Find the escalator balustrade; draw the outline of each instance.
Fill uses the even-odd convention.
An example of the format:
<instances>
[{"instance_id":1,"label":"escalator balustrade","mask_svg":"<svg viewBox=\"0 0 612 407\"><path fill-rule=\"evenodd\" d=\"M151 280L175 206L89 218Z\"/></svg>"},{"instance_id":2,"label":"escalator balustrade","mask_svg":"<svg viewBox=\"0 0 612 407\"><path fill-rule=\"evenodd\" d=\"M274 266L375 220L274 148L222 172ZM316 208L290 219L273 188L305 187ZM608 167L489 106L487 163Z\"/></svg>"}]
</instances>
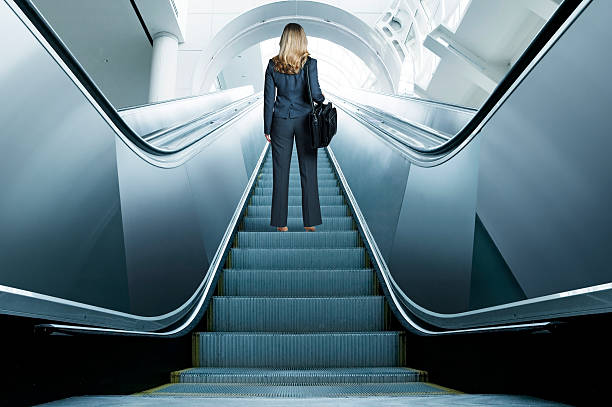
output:
<instances>
[{"instance_id":1,"label":"escalator balustrade","mask_svg":"<svg viewBox=\"0 0 612 407\"><path fill-rule=\"evenodd\" d=\"M377 282L327 152L318 150L318 179L323 222L314 233L303 230L299 171L294 147L290 173L288 232L278 232L270 224L272 181L271 151L267 153L240 228L235 239L201 330L193 334L193 367L171 373L171 383L140 393L149 396L176 395L261 396L307 397L365 395L420 395L453 394L452 390L428 383L426 373L406 367L405 334L390 329L391 316Z\"/></svg>"}]
</instances>

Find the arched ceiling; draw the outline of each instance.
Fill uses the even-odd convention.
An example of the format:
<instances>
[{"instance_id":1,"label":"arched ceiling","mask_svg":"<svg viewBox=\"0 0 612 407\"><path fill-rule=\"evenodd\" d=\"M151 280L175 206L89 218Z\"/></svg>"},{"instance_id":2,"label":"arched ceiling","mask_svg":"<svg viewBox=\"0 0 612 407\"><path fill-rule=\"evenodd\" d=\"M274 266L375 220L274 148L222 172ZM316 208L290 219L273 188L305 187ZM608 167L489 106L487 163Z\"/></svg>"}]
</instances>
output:
<instances>
[{"instance_id":1,"label":"arched ceiling","mask_svg":"<svg viewBox=\"0 0 612 407\"><path fill-rule=\"evenodd\" d=\"M218 32L200 56L193 76L192 87L193 95L208 90L218 74L231 59L242 51L267 39L278 37L287 23L294 22L302 25L309 36L325 38L346 48L361 58L377 77L376 89L394 94L397 87L401 71L401 62L380 33L375 30L353 14L332 5L310 1L302 1L296 2L280 1L255 8L244 13L232 20Z\"/></svg>"}]
</instances>

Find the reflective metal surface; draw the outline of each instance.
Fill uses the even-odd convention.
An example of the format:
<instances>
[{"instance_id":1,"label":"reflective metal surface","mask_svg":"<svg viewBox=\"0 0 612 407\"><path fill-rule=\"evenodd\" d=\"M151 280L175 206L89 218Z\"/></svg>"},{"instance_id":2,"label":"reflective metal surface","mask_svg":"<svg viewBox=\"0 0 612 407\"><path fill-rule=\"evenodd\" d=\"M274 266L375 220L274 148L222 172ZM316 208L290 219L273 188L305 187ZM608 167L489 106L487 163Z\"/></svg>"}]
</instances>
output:
<instances>
[{"instance_id":1,"label":"reflective metal surface","mask_svg":"<svg viewBox=\"0 0 612 407\"><path fill-rule=\"evenodd\" d=\"M584 55L571 64L561 61L569 55L580 55L581 38L597 38L609 42L610 31L604 23L609 4L582 2L533 61L520 79L498 103L484 122L444 160L436 159L433 166L402 149L402 142L391 139L384 128L377 128L375 121L360 120L361 125L369 128L391 155L406 157L411 163L396 230L391 238L394 245L390 255L385 254L390 237L376 232L371 225L375 206L395 205L397 186L369 194L368 186L385 183L382 178L373 182L367 168L377 168L368 163L380 163L390 160L365 137L341 116L338 134L330 146L372 230L371 234L390 269L385 278L389 296L396 302L398 315L406 311L425 322L451 331L487 325L504 324L610 311L612 307L612 276L609 272L608 243L612 241L609 215L602 207L611 203L608 159L592 159L609 150L604 147L595 154L589 147L608 145L600 138L610 133L609 123L600 108L610 105L610 89L575 80L584 72L583 60L597 61L588 78L606 77L601 70L610 65L609 54L596 47L581 52L598 54ZM472 309L468 300L474 294L470 279L472 260L482 255L470 247L474 238L475 213L480 215L488 233L492 236L503 262L508 260L509 272L520 282L528 275L539 292L525 289L528 299ZM523 276L515 272L516 262L513 256L520 256L530 271ZM491 214L506 230L490 225ZM553 266L550 261L568 261L566 266ZM577 147L577 133L588 140ZM541 250L537 258L529 254L534 250ZM507 248L510 242L516 250L515 255ZM559 218L560 210L572 212ZM557 270L568 271L558 279ZM561 97L567 89L573 97ZM500 233L505 233L506 241L500 239Z\"/></svg>"},{"instance_id":2,"label":"reflective metal surface","mask_svg":"<svg viewBox=\"0 0 612 407\"><path fill-rule=\"evenodd\" d=\"M365 105L372 109L376 109L411 123L423 126L428 129L432 129L448 136L453 136L460 132L474 116L476 111L468 108L404 96L369 91L353 88L346 88L339 96L347 99L354 103Z\"/></svg>"},{"instance_id":3,"label":"reflective metal surface","mask_svg":"<svg viewBox=\"0 0 612 407\"><path fill-rule=\"evenodd\" d=\"M437 156L420 158L405 140L395 139L380 124L382 105L363 113L362 121L340 110L339 131L331 146L346 188L350 189L371 249L387 294L398 317L418 331L432 333L414 323L413 317L453 332L476 331L485 325L508 324L559 317L612 310L612 285L609 278L609 220L606 211L611 183L605 155L609 122L603 108L609 105L609 89L591 78L606 77L599 67L610 65L610 60L591 68L588 80L571 88L574 98L561 99L559 81L569 83L585 69L563 59L567 55L579 55L583 36L608 43L611 38L603 17L610 14L610 4L595 2L574 26L570 24L581 12L579 8L495 105L478 119L474 127L464 127L460 144L451 144ZM180 328L191 325L206 302L205 292L215 283L211 273L221 262L219 251L227 244L229 231L252 180L259 152L266 145L261 133L261 112L252 108L229 125L201 139L181 153L163 159L143 151L112 122L59 59L29 27L18 20L6 1L0 4L0 21L12 34L1 47L15 53L0 68L2 93L11 96L0 111L6 130L0 137L1 148L12 153L2 164L4 192L0 198L2 235L1 312L94 324L139 332L160 329L189 315ZM478 254L471 248L477 214L510 270L531 298L478 309L469 309L471 261ZM392 114L450 134L461 127L460 114L447 122L418 110L427 104L412 101L418 114L406 110ZM573 254L572 260L556 282L552 263ZM610 47L601 46L597 55L582 55L592 60L605 56ZM41 282L49 293L36 292L37 286L20 287ZM557 291L549 295L532 287L550 287ZM531 243L535 254L524 250L523 241ZM454 109L429 103L430 109ZM577 133L584 137L581 146L575 143ZM568 34L551 49L569 26ZM14 86L26 82L33 87Z\"/></svg>"},{"instance_id":4,"label":"reflective metal surface","mask_svg":"<svg viewBox=\"0 0 612 407\"><path fill-rule=\"evenodd\" d=\"M165 166L158 159L141 150L117 128L25 18L11 1L0 2L0 19L3 29L10 29L11 37L5 36L2 48L8 58L0 71L2 93L11 101L0 110L6 131L0 136L3 151L14 152L1 165L5 193L0 197L2 234L0 304L2 312L127 329L157 330L177 321L195 306L228 225L255 168L258 155L266 141L256 130L262 127L260 112L251 107L241 118L200 140ZM200 171L207 171L202 179Z\"/></svg>"},{"instance_id":5,"label":"reflective metal surface","mask_svg":"<svg viewBox=\"0 0 612 407\"><path fill-rule=\"evenodd\" d=\"M253 95L254 91L252 86L245 86L236 88L212 93L204 95L184 98L176 100L161 102L121 109L119 112L120 117L139 135L145 139L149 139L148 135L154 132L162 130L166 130L174 126L183 124L195 118L198 118L207 113L214 112L235 102Z\"/></svg>"}]
</instances>

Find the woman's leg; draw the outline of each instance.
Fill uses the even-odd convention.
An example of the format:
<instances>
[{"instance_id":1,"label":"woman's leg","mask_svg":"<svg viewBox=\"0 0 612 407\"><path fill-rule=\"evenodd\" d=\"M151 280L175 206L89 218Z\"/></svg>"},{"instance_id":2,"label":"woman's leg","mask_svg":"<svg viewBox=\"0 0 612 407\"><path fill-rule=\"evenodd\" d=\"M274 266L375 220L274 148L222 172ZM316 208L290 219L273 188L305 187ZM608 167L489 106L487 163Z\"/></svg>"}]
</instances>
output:
<instances>
[{"instance_id":1,"label":"woman's leg","mask_svg":"<svg viewBox=\"0 0 612 407\"><path fill-rule=\"evenodd\" d=\"M274 117L271 126L271 141L273 165L273 188L270 226L283 227L287 226L288 206L288 196L290 164L293 144L293 126L290 119L286 119Z\"/></svg>"},{"instance_id":2,"label":"woman's leg","mask_svg":"<svg viewBox=\"0 0 612 407\"><path fill-rule=\"evenodd\" d=\"M308 227L322 224L318 190L317 167L317 149L312 149L311 144L309 126L309 116L296 119L295 132L295 136L300 172L302 195L302 210L304 226Z\"/></svg>"}]
</instances>

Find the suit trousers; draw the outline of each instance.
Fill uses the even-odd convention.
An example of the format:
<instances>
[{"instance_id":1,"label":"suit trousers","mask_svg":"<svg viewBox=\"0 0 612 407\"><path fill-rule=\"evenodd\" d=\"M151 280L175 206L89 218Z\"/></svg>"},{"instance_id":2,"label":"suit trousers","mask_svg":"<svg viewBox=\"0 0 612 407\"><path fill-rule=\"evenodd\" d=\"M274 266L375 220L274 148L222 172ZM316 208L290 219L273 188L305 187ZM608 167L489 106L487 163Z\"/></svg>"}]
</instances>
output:
<instances>
[{"instance_id":1,"label":"suit trousers","mask_svg":"<svg viewBox=\"0 0 612 407\"><path fill-rule=\"evenodd\" d=\"M283 227L287 225L290 166L295 135L301 184L303 226L314 226L322 223L319 199L317 172L317 149L312 149L309 128L309 115L293 118L285 118L273 117L271 124L271 141L273 165L273 188L270 226Z\"/></svg>"}]
</instances>

